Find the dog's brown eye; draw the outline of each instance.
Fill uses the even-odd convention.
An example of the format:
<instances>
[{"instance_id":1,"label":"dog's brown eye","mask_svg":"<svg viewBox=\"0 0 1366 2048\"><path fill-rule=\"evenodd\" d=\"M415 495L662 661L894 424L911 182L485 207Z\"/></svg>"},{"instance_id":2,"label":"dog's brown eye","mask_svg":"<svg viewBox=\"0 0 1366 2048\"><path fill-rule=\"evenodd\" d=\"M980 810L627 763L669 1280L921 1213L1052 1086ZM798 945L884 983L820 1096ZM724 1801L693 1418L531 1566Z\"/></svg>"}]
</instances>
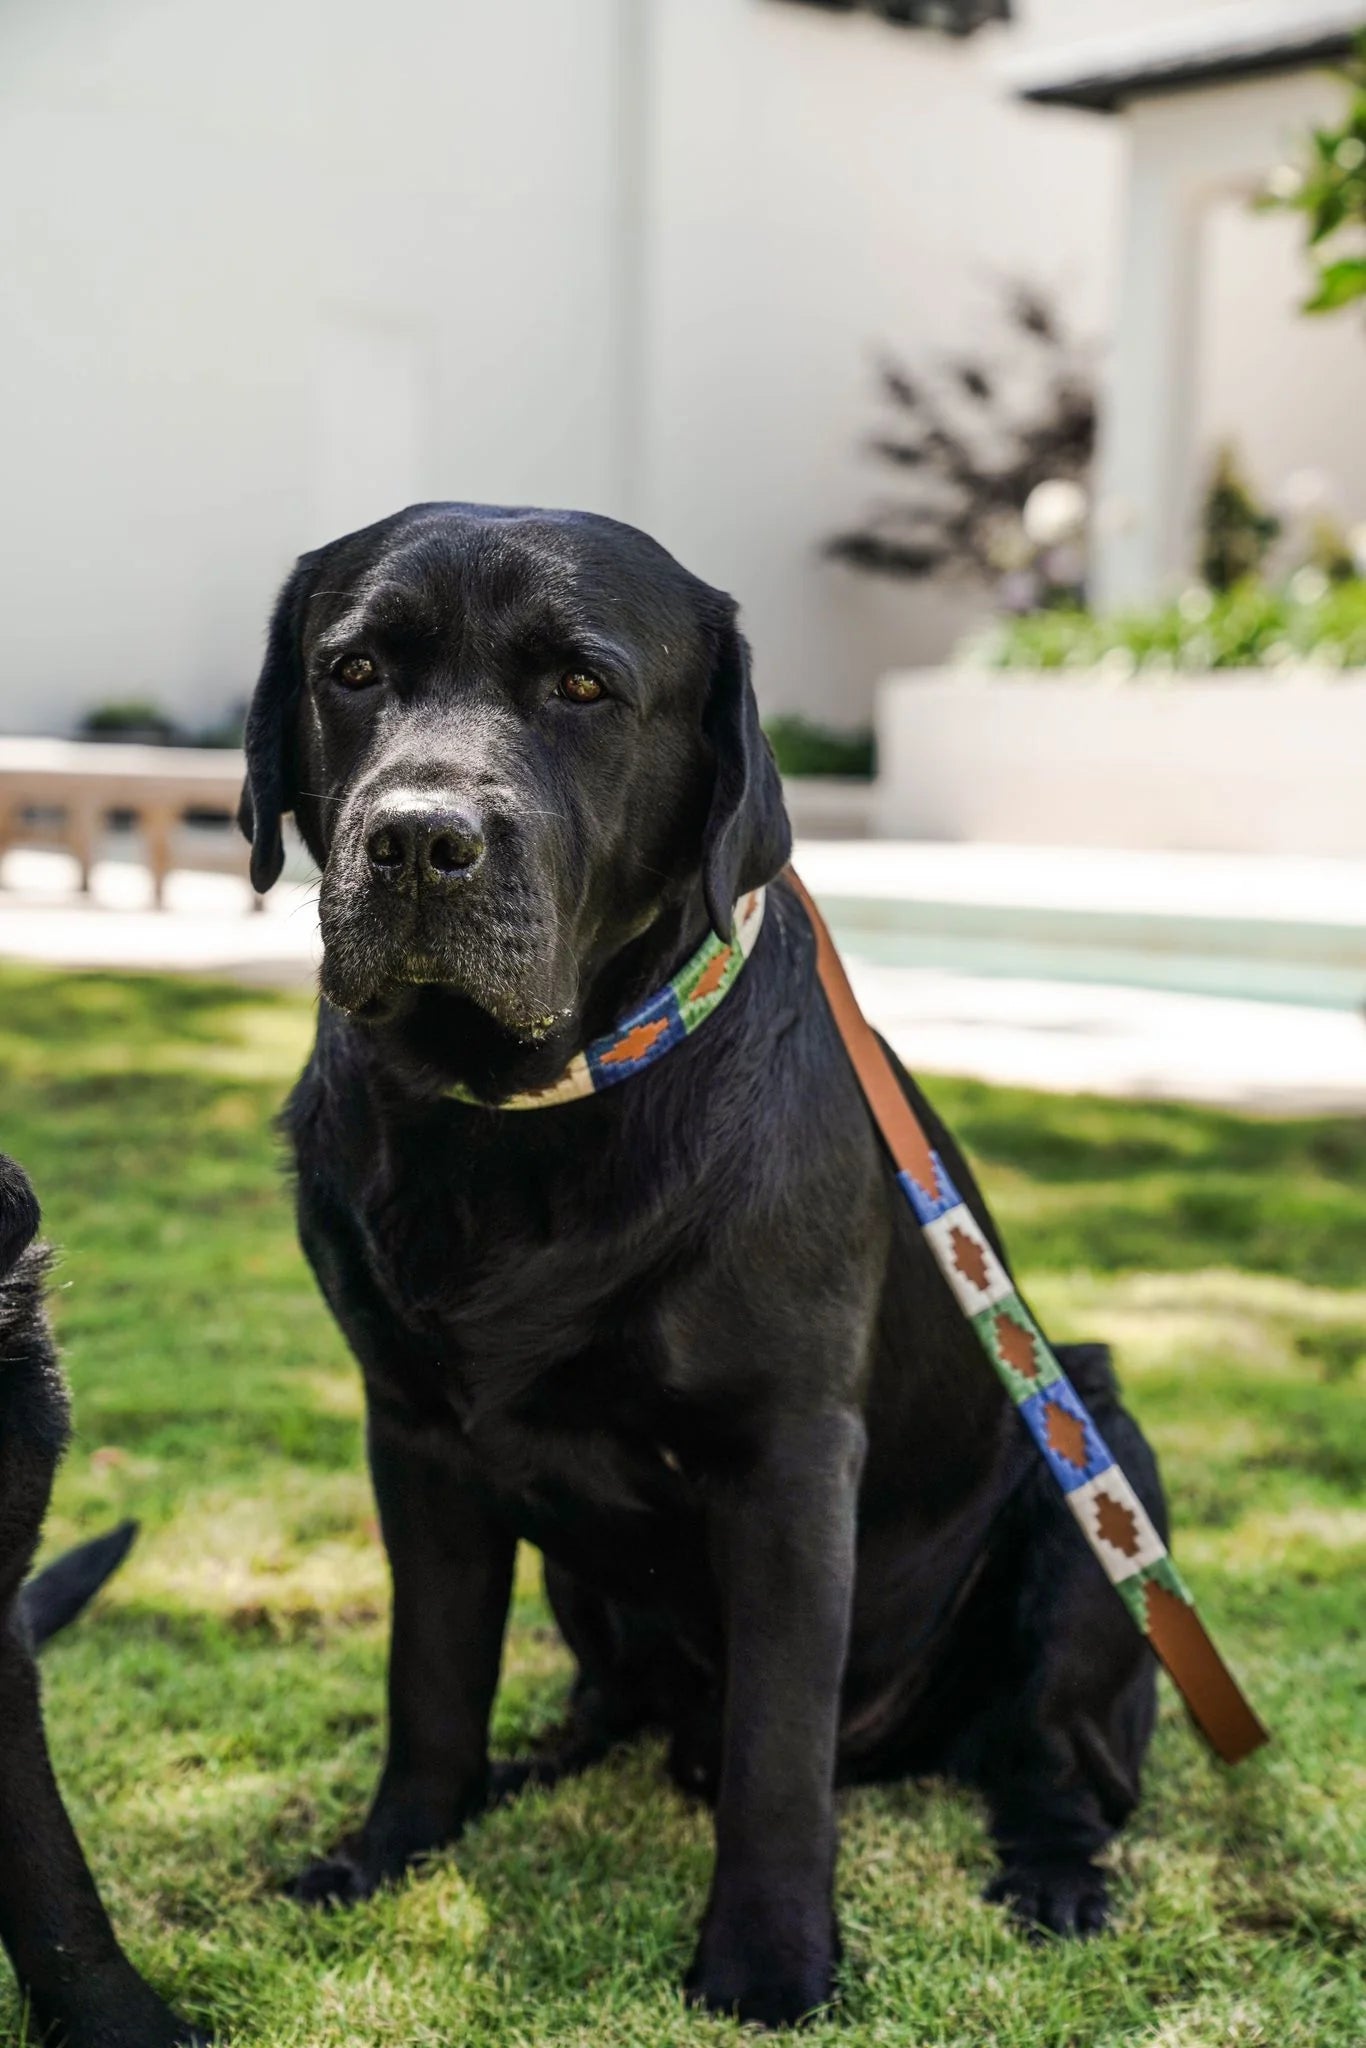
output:
<instances>
[{"instance_id":1,"label":"dog's brown eye","mask_svg":"<svg viewBox=\"0 0 1366 2048\"><path fill-rule=\"evenodd\" d=\"M368 657L356 655L348 658L339 664L335 672L338 679L349 687L360 688L376 681L377 671L374 662Z\"/></svg>"},{"instance_id":2,"label":"dog's brown eye","mask_svg":"<svg viewBox=\"0 0 1366 2048\"><path fill-rule=\"evenodd\" d=\"M597 701L605 695L603 685L597 678L585 672L573 671L562 677L558 686L558 693L562 698L577 704L589 704Z\"/></svg>"}]
</instances>

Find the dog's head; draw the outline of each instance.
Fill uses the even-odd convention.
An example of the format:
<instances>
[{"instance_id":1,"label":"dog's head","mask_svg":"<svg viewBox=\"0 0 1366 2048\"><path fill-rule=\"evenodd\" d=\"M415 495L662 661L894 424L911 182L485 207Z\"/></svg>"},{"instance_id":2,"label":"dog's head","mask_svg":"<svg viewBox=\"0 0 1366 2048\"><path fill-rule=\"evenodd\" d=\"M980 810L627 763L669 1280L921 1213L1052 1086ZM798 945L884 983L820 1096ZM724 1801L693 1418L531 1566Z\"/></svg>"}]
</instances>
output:
<instances>
[{"instance_id":1,"label":"dog's head","mask_svg":"<svg viewBox=\"0 0 1366 2048\"><path fill-rule=\"evenodd\" d=\"M281 817L291 810L322 873L323 992L334 1006L363 1019L402 1018L437 997L524 1046L573 1038L591 1011L590 993L609 962L693 900L725 937L736 898L781 870L790 848L779 779L761 730L734 606L638 531L594 515L440 505L416 507L302 558L279 597L246 733L248 777L242 810L256 888L266 890L282 868Z\"/></svg>"}]
</instances>

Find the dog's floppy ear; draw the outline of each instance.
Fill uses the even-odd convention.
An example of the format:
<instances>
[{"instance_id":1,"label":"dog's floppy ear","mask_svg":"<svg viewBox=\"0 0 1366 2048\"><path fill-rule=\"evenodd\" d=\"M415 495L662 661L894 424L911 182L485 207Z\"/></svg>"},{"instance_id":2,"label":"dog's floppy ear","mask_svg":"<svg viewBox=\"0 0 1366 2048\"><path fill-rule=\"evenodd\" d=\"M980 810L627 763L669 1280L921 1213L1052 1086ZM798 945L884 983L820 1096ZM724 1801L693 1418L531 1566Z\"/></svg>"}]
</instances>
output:
<instances>
[{"instance_id":1,"label":"dog's floppy ear","mask_svg":"<svg viewBox=\"0 0 1366 2048\"><path fill-rule=\"evenodd\" d=\"M792 839L777 766L761 725L751 680L748 644L737 627L734 604L728 600L714 636L713 663L703 724L715 754L715 783L703 840L703 882L706 902L714 929L723 939L731 936L734 905L747 890L770 881L788 864Z\"/></svg>"},{"instance_id":2,"label":"dog's floppy ear","mask_svg":"<svg viewBox=\"0 0 1366 2048\"><path fill-rule=\"evenodd\" d=\"M311 578L313 556L301 557L277 599L270 623L264 660L247 715L245 734L246 776L238 811L239 828L251 843L250 871L253 888L262 895L277 881L284 862L282 819L295 806L294 721L302 680L300 641L303 604Z\"/></svg>"}]
</instances>

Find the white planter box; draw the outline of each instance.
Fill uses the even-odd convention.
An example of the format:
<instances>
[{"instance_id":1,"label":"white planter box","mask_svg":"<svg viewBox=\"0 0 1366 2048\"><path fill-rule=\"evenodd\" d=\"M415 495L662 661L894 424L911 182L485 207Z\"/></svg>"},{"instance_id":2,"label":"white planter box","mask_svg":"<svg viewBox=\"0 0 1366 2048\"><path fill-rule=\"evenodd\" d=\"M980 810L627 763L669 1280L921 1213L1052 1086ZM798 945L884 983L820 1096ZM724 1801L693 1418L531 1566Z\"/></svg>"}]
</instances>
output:
<instances>
[{"instance_id":1,"label":"white planter box","mask_svg":"<svg viewBox=\"0 0 1366 2048\"><path fill-rule=\"evenodd\" d=\"M880 685L877 715L879 765L873 828L884 837L1178 850L1366 857L1366 678L1336 680L1314 671L1233 671L1111 683L1083 672L926 670L891 674Z\"/></svg>"}]
</instances>

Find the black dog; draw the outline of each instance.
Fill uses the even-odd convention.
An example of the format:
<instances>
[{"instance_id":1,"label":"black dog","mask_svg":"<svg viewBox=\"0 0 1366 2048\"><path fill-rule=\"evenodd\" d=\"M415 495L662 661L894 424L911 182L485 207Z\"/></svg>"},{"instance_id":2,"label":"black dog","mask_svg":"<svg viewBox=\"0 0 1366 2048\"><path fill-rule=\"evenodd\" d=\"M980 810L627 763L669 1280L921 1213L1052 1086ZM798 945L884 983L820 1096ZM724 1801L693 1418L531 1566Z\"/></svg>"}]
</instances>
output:
<instances>
[{"instance_id":1,"label":"black dog","mask_svg":"<svg viewBox=\"0 0 1366 2048\"><path fill-rule=\"evenodd\" d=\"M40 1214L28 1181L14 1163L0 1154L0 1938L29 1997L38 2027L76 2048L163 2048L197 2039L144 1983L117 1944L53 1777L43 1732L33 1650L78 1612L125 1556L136 1530L129 1524L70 1553L25 1587L68 1427L67 1399L41 1302L47 1255L34 1242Z\"/></svg>"},{"instance_id":2,"label":"black dog","mask_svg":"<svg viewBox=\"0 0 1366 2048\"><path fill-rule=\"evenodd\" d=\"M323 996L317 1048L288 1108L303 1245L366 1376L371 1464L394 1581L388 1758L361 1835L299 1881L304 1897L355 1900L456 1835L492 1794L486 1742L518 1537L544 1550L551 1601L580 1669L561 1765L581 1765L642 1726L666 1728L678 1782L716 1798L715 1877L687 1987L705 2005L777 2025L830 1999L839 1947L832 1901L835 1782L941 1770L983 1788L1003 1862L994 1894L1057 1933L1091 1933L1107 1913L1095 1855L1132 1809L1155 1704L1152 1659L1066 1512L898 1195L813 971L813 938L796 897L778 882L750 964L698 1032L620 1087L554 1106L499 1110L501 1099L553 1083L573 1056L666 982L745 893L780 876L790 849L779 781L760 729L734 607L638 532L595 516L421 506L303 558L281 594L248 724L244 817L260 891L279 875L287 810L322 868ZM1163 1519L1155 1465L1117 1399L1102 1350L1067 1357L1154 1518ZM992 1242L997 1239L959 1151L909 1080L906 1091Z\"/></svg>"}]
</instances>

